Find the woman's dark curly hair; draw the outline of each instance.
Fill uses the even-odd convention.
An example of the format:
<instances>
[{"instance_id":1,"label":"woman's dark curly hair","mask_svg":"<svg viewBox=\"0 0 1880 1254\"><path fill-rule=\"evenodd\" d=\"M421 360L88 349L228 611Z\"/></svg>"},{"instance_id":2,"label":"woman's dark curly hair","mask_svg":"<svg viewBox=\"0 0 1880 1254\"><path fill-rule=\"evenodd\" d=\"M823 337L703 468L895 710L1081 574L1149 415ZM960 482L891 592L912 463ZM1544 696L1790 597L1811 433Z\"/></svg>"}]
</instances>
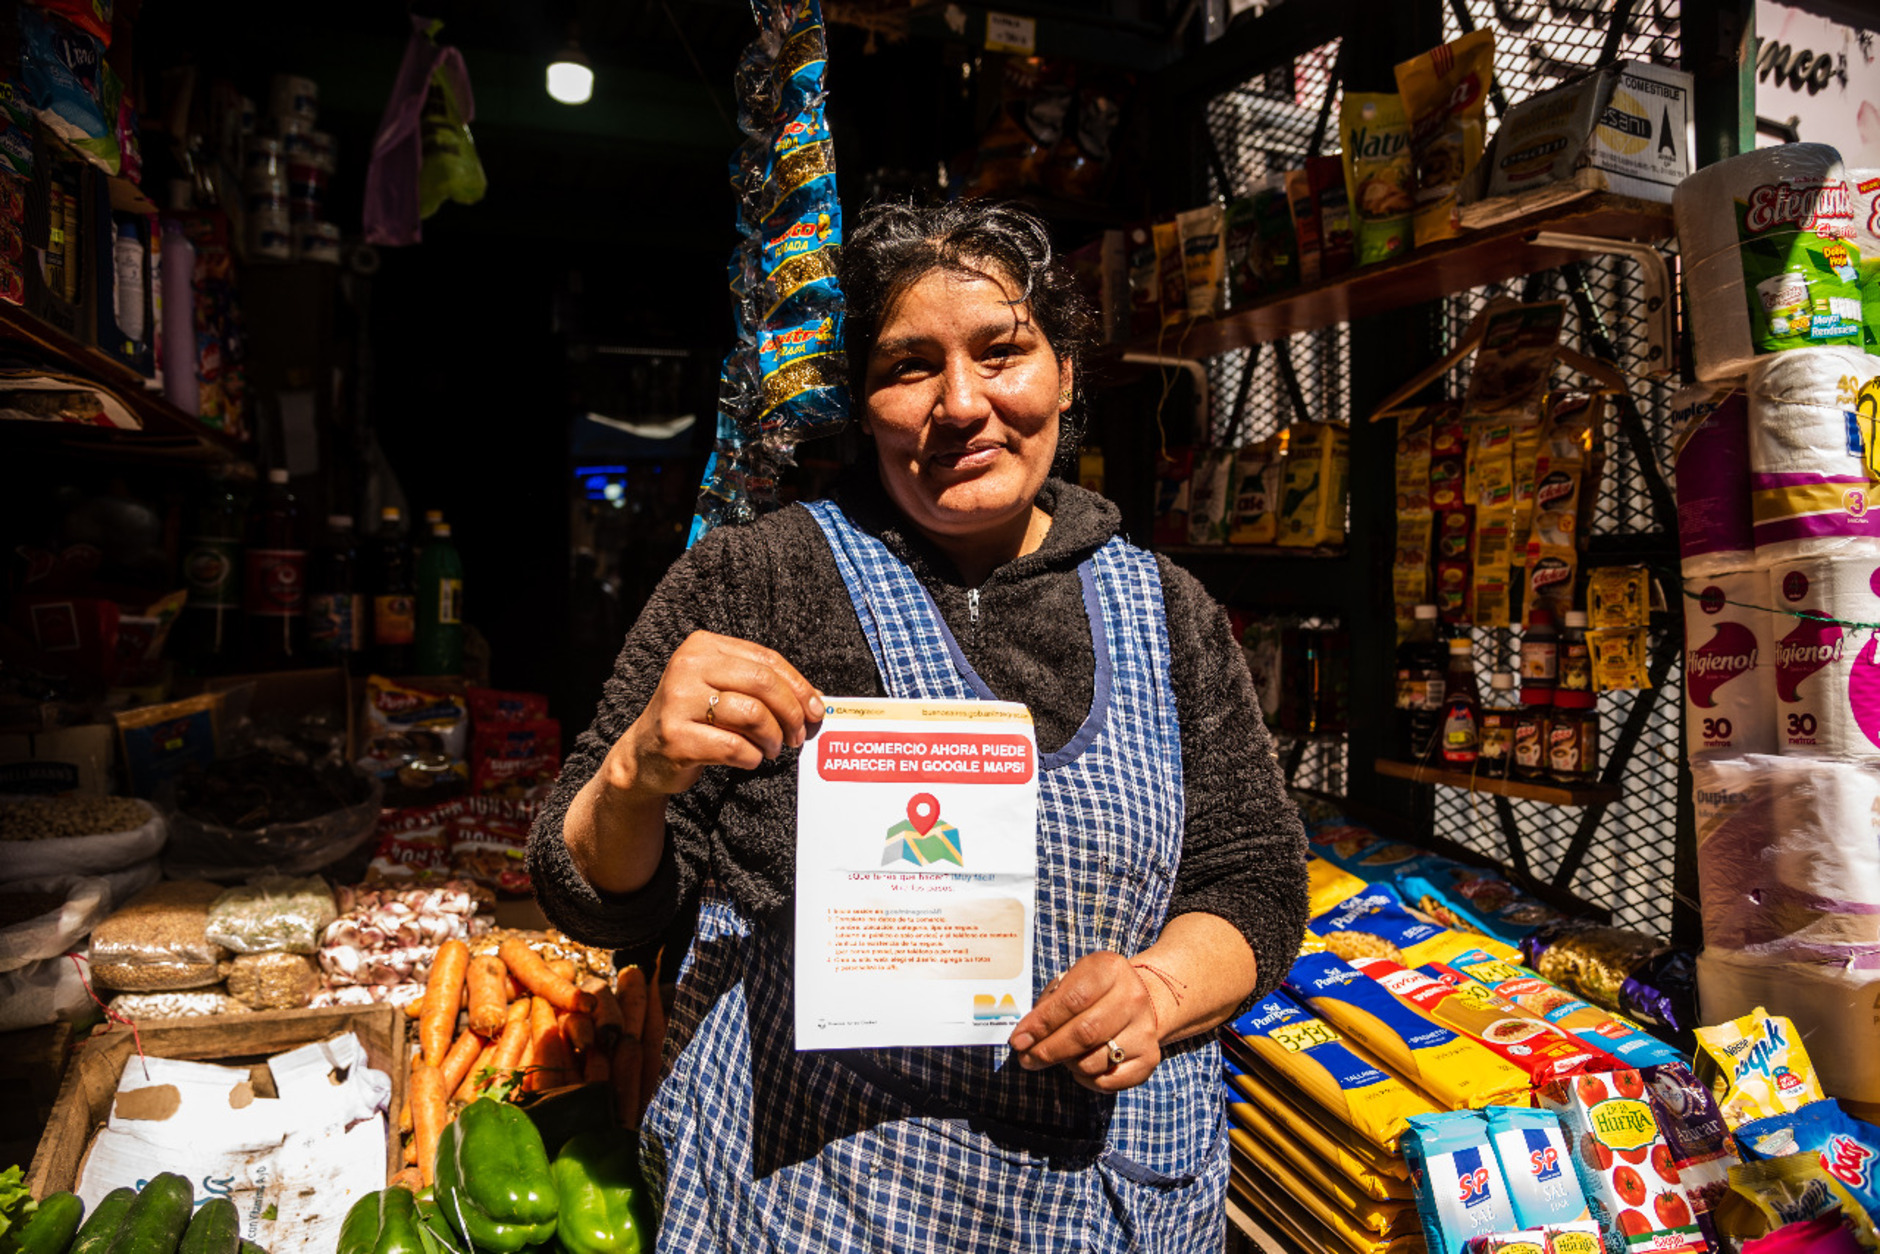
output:
<instances>
[{"instance_id":1,"label":"woman's dark curly hair","mask_svg":"<svg viewBox=\"0 0 1880 1254\"><path fill-rule=\"evenodd\" d=\"M905 290L934 269L1001 280L1019 291L1015 306L1028 305L1030 318L1059 358L1073 367L1073 404L1060 420L1058 467L1073 465L1082 436L1085 364L1094 331L1094 318L1067 267L1056 257L1046 225L1032 213L1011 204L964 200L925 208L906 202L866 206L843 245L839 274L846 305L844 336L853 396L863 405L868 362L890 306Z\"/></svg>"}]
</instances>

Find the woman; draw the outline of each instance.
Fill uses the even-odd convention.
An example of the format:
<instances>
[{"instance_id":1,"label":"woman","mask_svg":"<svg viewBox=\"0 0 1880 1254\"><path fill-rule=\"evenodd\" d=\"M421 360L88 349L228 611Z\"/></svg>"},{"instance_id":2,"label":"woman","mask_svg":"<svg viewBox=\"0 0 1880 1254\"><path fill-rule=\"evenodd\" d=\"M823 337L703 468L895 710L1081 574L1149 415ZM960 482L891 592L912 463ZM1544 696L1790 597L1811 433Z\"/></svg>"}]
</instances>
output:
<instances>
[{"instance_id":1,"label":"woman","mask_svg":"<svg viewBox=\"0 0 1880 1254\"><path fill-rule=\"evenodd\" d=\"M1038 221L1017 209L967 204L934 209L887 206L865 213L842 259L851 375L873 457L829 500L711 533L673 567L628 637L592 728L582 736L532 837L530 865L546 914L574 937L605 946L645 942L696 897L700 919L679 982L663 1077L643 1129L643 1164L664 1199L661 1250L1201 1250L1222 1244L1227 1167L1215 1027L1280 980L1298 947L1306 911L1303 832L1275 767L1244 661L1223 613L1187 574L1121 541L1111 503L1048 475L1055 458L1077 448L1069 423L1088 320ZM1039 874L1034 940L1037 1001L1002 1048L795 1051L791 1034L796 751L822 716L822 695L1020 700L1030 706L1040 743Z\"/></svg>"}]
</instances>

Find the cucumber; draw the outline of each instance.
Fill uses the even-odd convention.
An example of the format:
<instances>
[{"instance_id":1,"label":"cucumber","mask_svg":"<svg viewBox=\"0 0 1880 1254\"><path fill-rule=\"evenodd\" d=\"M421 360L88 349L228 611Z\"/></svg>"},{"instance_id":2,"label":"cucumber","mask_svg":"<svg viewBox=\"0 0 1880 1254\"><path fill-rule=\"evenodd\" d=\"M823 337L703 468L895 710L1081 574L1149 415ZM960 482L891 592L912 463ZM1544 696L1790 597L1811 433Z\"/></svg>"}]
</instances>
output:
<instances>
[{"instance_id":1,"label":"cucumber","mask_svg":"<svg viewBox=\"0 0 1880 1254\"><path fill-rule=\"evenodd\" d=\"M84 1211L83 1203L71 1192L59 1192L40 1200L36 1210L16 1236L15 1241L20 1254L65 1254L72 1243Z\"/></svg>"},{"instance_id":2,"label":"cucumber","mask_svg":"<svg viewBox=\"0 0 1880 1254\"><path fill-rule=\"evenodd\" d=\"M177 1248L177 1254L238 1254L241 1241L239 1213L233 1202L224 1196L210 1200L200 1207L186 1229Z\"/></svg>"},{"instance_id":3,"label":"cucumber","mask_svg":"<svg viewBox=\"0 0 1880 1254\"><path fill-rule=\"evenodd\" d=\"M133 1202L108 1250L108 1254L176 1254L177 1247L189 1223L193 1205L193 1191L189 1181L174 1173L165 1172L149 1181Z\"/></svg>"},{"instance_id":4,"label":"cucumber","mask_svg":"<svg viewBox=\"0 0 1880 1254\"><path fill-rule=\"evenodd\" d=\"M69 1250L69 1254L106 1254L136 1197L136 1192L127 1186L109 1192L85 1220Z\"/></svg>"},{"instance_id":5,"label":"cucumber","mask_svg":"<svg viewBox=\"0 0 1880 1254\"><path fill-rule=\"evenodd\" d=\"M244 1239L240 1243L239 1254L270 1254L265 1248L250 1240Z\"/></svg>"}]
</instances>

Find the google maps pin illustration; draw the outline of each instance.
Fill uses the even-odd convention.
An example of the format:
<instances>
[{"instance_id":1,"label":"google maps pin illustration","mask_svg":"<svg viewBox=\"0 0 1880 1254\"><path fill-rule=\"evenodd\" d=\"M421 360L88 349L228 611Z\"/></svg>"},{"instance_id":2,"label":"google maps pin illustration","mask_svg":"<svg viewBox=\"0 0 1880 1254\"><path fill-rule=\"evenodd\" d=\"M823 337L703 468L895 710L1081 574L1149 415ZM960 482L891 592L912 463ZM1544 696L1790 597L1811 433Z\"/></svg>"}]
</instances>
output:
<instances>
[{"instance_id":1,"label":"google maps pin illustration","mask_svg":"<svg viewBox=\"0 0 1880 1254\"><path fill-rule=\"evenodd\" d=\"M908 802L907 813L910 822L920 835L926 835L938 821L940 808L939 803L933 795L926 793L914 795Z\"/></svg>"}]
</instances>

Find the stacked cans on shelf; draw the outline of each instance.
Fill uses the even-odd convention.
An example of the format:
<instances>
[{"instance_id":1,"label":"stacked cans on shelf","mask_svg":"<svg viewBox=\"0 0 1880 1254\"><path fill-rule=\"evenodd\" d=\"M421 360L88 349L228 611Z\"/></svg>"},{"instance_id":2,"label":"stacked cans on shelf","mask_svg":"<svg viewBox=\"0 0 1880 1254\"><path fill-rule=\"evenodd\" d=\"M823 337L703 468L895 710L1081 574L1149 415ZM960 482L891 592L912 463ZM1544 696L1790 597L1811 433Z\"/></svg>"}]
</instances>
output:
<instances>
[{"instance_id":1,"label":"stacked cans on shelf","mask_svg":"<svg viewBox=\"0 0 1880 1254\"><path fill-rule=\"evenodd\" d=\"M279 73L272 78L268 114L256 127L252 107L243 108L243 194L246 217L247 256L252 260L339 262L339 227L326 220L326 187L335 167L335 147L332 135L316 129L318 114L318 86L313 80Z\"/></svg>"},{"instance_id":2,"label":"stacked cans on shelf","mask_svg":"<svg viewBox=\"0 0 1880 1254\"><path fill-rule=\"evenodd\" d=\"M796 444L840 429L848 417L848 395L842 341L842 297L836 273L842 234L833 148L824 112L826 43L819 1L753 0L758 33L743 55L736 78L740 128L747 137L730 163L741 241L731 256L729 275L738 340L721 370L716 442L702 485L691 540L721 523L743 523L774 502L776 471L792 464Z\"/></svg>"},{"instance_id":3,"label":"stacked cans on shelf","mask_svg":"<svg viewBox=\"0 0 1880 1254\"><path fill-rule=\"evenodd\" d=\"M1677 480L1686 630L1686 732L1693 777L1705 950L1697 961L1704 1022L1721 1022L1763 1005L1796 1021L1811 1045L1829 1093L1880 1110L1880 1051L1873 1047L1872 1009L1880 992L1880 593L1880 356L1874 355L1880 319L1880 171L1847 171L1831 147L1799 144L1753 152L1706 169L1680 186L1676 206L1700 383L1673 402L1683 414Z\"/></svg>"}]
</instances>

